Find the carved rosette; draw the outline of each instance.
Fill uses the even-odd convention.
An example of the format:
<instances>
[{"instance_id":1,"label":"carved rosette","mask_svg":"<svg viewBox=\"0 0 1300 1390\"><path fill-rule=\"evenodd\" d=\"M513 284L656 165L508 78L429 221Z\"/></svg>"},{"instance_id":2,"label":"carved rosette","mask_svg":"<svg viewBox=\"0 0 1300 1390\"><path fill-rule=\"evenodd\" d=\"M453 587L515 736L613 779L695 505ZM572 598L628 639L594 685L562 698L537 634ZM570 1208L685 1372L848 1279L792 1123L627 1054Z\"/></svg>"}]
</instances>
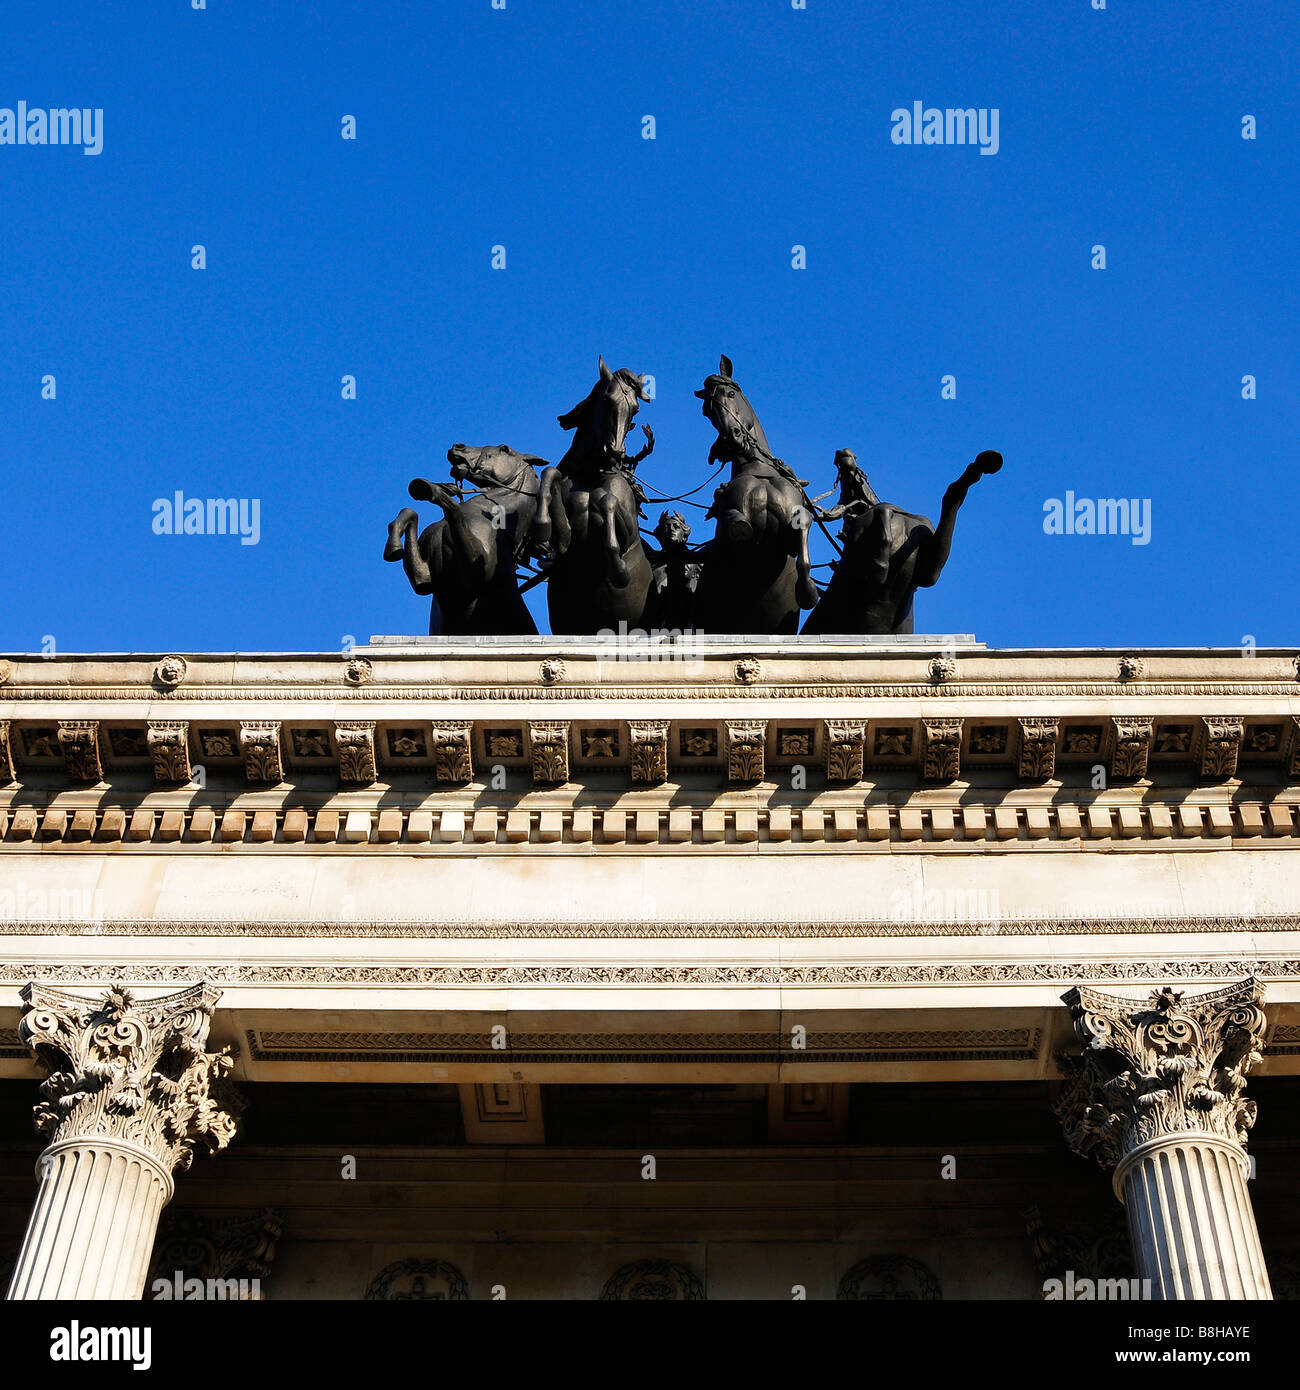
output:
<instances>
[{"instance_id":1,"label":"carved rosette","mask_svg":"<svg viewBox=\"0 0 1300 1390\"><path fill-rule=\"evenodd\" d=\"M665 720L629 721L627 725L631 760L631 778L633 782L643 784L656 784L665 781L668 775L668 737L669 721Z\"/></svg>"},{"instance_id":2,"label":"carved rosette","mask_svg":"<svg viewBox=\"0 0 1300 1390\"><path fill-rule=\"evenodd\" d=\"M6 784L15 781L15 774L12 750L10 720L0 720L0 784Z\"/></svg>"},{"instance_id":3,"label":"carved rosette","mask_svg":"<svg viewBox=\"0 0 1300 1390\"><path fill-rule=\"evenodd\" d=\"M1113 1167L1142 1145L1163 1137L1213 1136L1243 1148L1256 1115L1255 1103L1242 1097L1249 1068L1260 1060L1266 1021L1261 1005L1263 990L1251 977L1235 985L1190 998L1165 987L1154 992L1146 1005L1081 986L1063 995L1084 1054L1066 1062L1066 1086L1054 1106L1070 1147L1082 1156L1094 1156L1103 1167Z\"/></svg>"},{"instance_id":4,"label":"carved rosette","mask_svg":"<svg viewBox=\"0 0 1300 1390\"><path fill-rule=\"evenodd\" d=\"M862 779L863 771L866 725L861 721L827 720L825 724L825 749L826 779L831 782L856 782Z\"/></svg>"},{"instance_id":5,"label":"carved rosette","mask_svg":"<svg viewBox=\"0 0 1300 1390\"><path fill-rule=\"evenodd\" d=\"M960 750L963 720L954 718L922 719L924 750L923 776L928 780L949 781L956 779L960 774Z\"/></svg>"},{"instance_id":6,"label":"carved rosette","mask_svg":"<svg viewBox=\"0 0 1300 1390\"><path fill-rule=\"evenodd\" d=\"M150 723L147 730L147 744L152 757L155 781L162 784L186 783L192 780L192 768L190 760L188 736L189 726L186 721Z\"/></svg>"},{"instance_id":7,"label":"carved rosette","mask_svg":"<svg viewBox=\"0 0 1300 1390\"><path fill-rule=\"evenodd\" d=\"M1244 736L1244 719L1240 717L1213 718L1205 717L1202 721L1205 736L1202 750L1201 773L1203 779L1232 778L1236 773L1239 750Z\"/></svg>"},{"instance_id":8,"label":"carved rosette","mask_svg":"<svg viewBox=\"0 0 1300 1390\"><path fill-rule=\"evenodd\" d=\"M531 722L529 728L533 781L540 785L554 785L567 783L569 779L569 739L570 725L568 721Z\"/></svg>"},{"instance_id":9,"label":"carved rosette","mask_svg":"<svg viewBox=\"0 0 1300 1390\"><path fill-rule=\"evenodd\" d=\"M767 721L729 721L726 725L728 760L728 780L734 783L750 783L762 780L765 770L765 748L767 728Z\"/></svg>"},{"instance_id":10,"label":"carved rosette","mask_svg":"<svg viewBox=\"0 0 1300 1390\"><path fill-rule=\"evenodd\" d=\"M1153 735L1153 719L1146 718L1112 717L1114 740L1111 762L1111 777L1119 779L1140 779L1146 776Z\"/></svg>"},{"instance_id":11,"label":"carved rosette","mask_svg":"<svg viewBox=\"0 0 1300 1390\"><path fill-rule=\"evenodd\" d=\"M430 730L436 780L443 783L465 783L471 780L473 775L471 744L471 722L435 722Z\"/></svg>"},{"instance_id":12,"label":"carved rosette","mask_svg":"<svg viewBox=\"0 0 1300 1390\"><path fill-rule=\"evenodd\" d=\"M102 766L98 736L99 724L97 720L60 721L57 731L58 740L64 759L68 775L71 779L97 783L102 780Z\"/></svg>"},{"instance_id":13,"label":"carved rosette","mask_svg":"<svg viewBox=\"0 0 1300 1390\"><path fill-rule=\"evenodd\" d=\"M334 726L335 743L338 751L340 778L343 782L366 784L373 782L376 777L376 766L374 740L375 721L346 722L336 722Z\"/></svg>"},{"instance_id":14,"label":"carved rosette","mask_svg":"<svg viewBox=\"0 0 1300 1390\"><path fill-rule=\"evenodd\" d=\"M37 1131L52 1144L75 1140L110 1139L144 1149L167 1173L188 1168L198 1147L214 1153L227 1145L235 1134L235 1118L213 1094L213 1087L234 1068L227 1049L213 1055L205 1051L212 1010L221 993L204 982L162 998L137 1002L129 991L113 987L99 1002L56 988L29 983L20 993L25 1007L19 1035L48 1073L33 1114Z\"/></svg>"},{"instance_id":15,"label":"carved rosette","mask_svg":"<svg viewBox=\"0 0 1300 1390\"><path fill-rule=\"evenodd\" d=\"M283 774L280 738L281 721L263 721L252 723L241 723L239 733L240 750L243 757L246 777L249 782L277 784L283 780Z\"/></svg>"},{"instance_id":16,"label":"carved rosette","mask_svg":"<svg viewBox=\"0 0 1300 1390\"><path fill-rule=\"evenodd\" d=\"M1059 729L1059 721L1043 718L1020 718L1019 723L1021 738L1019 768L1019 775L1022 780L1041 780L1053 778L1055 771L1056 746Z\"/></svg>"}]
</instances>

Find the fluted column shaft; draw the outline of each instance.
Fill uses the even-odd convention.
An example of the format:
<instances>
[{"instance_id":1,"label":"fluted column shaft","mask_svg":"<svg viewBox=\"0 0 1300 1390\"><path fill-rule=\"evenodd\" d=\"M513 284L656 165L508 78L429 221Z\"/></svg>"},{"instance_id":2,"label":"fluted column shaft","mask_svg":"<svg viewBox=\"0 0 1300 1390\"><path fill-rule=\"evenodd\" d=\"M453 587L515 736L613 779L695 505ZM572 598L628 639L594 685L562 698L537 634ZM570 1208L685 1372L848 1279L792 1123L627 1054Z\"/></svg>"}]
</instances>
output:
<instances>
[{"instance_id":1,"label":"fluted column shaft","mask_svg":"<svg viewBox=\"0 0 1300 1390\"><path fill-rule=\"evenodd\" d=\"M45 1150L37 1164L40 1184L7 1296L11 1300L42 1299L139 1299L143 1294L160 1214L173 1193L173 1180L152 1155L135 1145L104 1138L58 1142Z\"/></svg>"},{"instance_id":2,"label":"fluted column shaft","mask_svg":"<svg viewBox=\"0 0 1300 1390\"><path fill-rule=\"evenodd\" d=\"M1216 1299L1267 1300L1273 1297L1262 1253L1239 1147L1216 1136L1179 1135L1157 1140L1133 1152L1116 1170L1114 1189L1125 1206L1139 1279L1150 1280L1151 1298L1159 1300L1193 1300Z\"/></svg>"}]
</instances>

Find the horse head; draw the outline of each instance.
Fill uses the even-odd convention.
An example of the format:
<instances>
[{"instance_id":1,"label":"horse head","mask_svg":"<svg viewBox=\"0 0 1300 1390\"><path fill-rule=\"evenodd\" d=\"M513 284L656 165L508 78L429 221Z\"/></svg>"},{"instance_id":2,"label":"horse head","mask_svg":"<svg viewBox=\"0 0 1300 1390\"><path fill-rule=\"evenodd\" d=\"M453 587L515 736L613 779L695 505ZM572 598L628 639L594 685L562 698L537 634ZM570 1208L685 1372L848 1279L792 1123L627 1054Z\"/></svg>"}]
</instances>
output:
<instances>
[{"instance_id":1,"label":"horse head","mask_svg":"<svg viewBox=\"0 0 1300 1390\"><path fill-rule=\"evenodd\" d=\"M519 491L535 492L536 488L536 469L548 467L547 461L536 456L521 454L505 444L494 446L470 446L457 442L447 452L451 475L459 482L467 480L479 488L487 489L498 487Z\"/></svg>"},{"instance_id":2,"label":"horse head","mask_svg":"<svg viewBox=\"0 0 1300 1390\"><path fill-rule=\"evenodd\" d=\"M764 432L753 408L732 377L732 362L726 355L721 355L719 372L707 377L702 389L694 394L703 401L702 413L714 426L719 434L709 453L709 462L743 462L760 457L769 459L773 457Z\"/></svg>"},{"instance_id":3,"label":"horse head","mask_svg":"<svg viewBox=\"0 0 1300 1390\"><path fill-rule=\"evenodd\" d=\"M598 467L622 462L625 457L625 441L641 401L651 399L645 389L645 378L626 368L611 371L601 355L599 359L599 378L589 394L572 409L557 419L563 429L576 431L574 439L560 466L586 465Z\"/></svg>"}]
</instances>

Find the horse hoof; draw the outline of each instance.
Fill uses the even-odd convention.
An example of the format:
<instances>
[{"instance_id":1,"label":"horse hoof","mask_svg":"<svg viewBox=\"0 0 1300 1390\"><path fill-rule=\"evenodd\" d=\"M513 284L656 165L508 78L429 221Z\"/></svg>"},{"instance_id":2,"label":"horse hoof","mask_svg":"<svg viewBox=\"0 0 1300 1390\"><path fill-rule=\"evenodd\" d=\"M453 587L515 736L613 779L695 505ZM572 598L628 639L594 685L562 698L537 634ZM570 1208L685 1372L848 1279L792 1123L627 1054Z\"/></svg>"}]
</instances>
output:
<instances>
[{"instance_id":1,"label":"horse hoof","mask_svg":"<svg viewBox=\"0 0 1300 1390\"><path fill-rule=\"evenodd\" d=\"M801 609L813 609L820 600L820 594L811 578L799 579L796 591L796 598L798 605Z\"/></svg>"},{"instance_id":2,"label":"horse hoof","mask_svg":"<svg viewBox=\"0 0 1300 1390\"><path fill-rule=\"evenodd\" d=\"M1003 465L1003 457L998 451L990 450L980 452L975 461L984 475L994 474L1000 470Z\"/></svg>"}]
</instances>

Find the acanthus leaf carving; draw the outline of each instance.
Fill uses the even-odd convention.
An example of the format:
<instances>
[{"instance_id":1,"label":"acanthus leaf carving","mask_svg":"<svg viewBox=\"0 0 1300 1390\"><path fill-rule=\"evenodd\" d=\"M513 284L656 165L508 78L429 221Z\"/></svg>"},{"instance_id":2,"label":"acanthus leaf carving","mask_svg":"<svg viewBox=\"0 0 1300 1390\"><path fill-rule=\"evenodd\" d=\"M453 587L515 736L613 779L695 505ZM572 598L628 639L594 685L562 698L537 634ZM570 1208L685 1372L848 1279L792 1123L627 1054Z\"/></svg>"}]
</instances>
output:
<instances>
[{"instance_id":1,"label":"acanthus leaf carving","mask_svg":"<svg viewBox=\"0 0 1300 1390\"><path fill-rule=\"evenodd\" d=\"M558 785L569 782L569 739L570 725L568 721L547 721L529 723L529 734L533 779L538 785Z\"/></svg>"},{"instance_id":2,"label":"acanthus leaf carving","mask_svg":"<svg viewBox=\"0 0 1300 1390\"><path fill-rule=\"evenodd\" d=\"M1112 1167L1146 1142L1166 1136L1211 1134L1243 1147L1255 1119L1255 1103L1243 1097L1248 1069L1260 1060L1266 1026L1261 986L1253 976L1231 986L1190 997L1166 987L1153 991L1147 1004L1110 995L1083 985L1062 996L1071 1013L1083 1055L1062 1060L1067 1082L1054 1107L1070 1147L1083 1156L1094 1156L1103 1167Z\"/></svg>"},{"instance_id":3,"label":"acanthus leaf carving","mask_svg":"<svg viewBox=\"0 0 1300 1390\"><path fill-rule=\"evenodd\" d=\"M68 775L71 779L96 783L102 780L103 774L99 743L99 722L95 720L60 721L57 731L58 742L63 755Z\"/></svg>"},{"instance_id":4,"label":"acanthus leaf carving","mask_svg":"<svg viewBox=\"0 0 1300 1390\"><path fill-rule=\"evenodd\" d=\"M960 776L960 750L963 722L960 718L928 718L922 720L924 747L923 777L928 780L951 781Z\"/></svg>"},{"instance_id":5,"label":"acanthus leaf carving","mask_svg":"<svg viewBox=\"0 0 1300 1390\"><path fill-rule=\"evenodd\" d=\"M832 782L856 782L862 780L866 729L866 721L826 720L825 728L826 779Z\"/></svg>"},{"instance_id":6,"label":"acanthus leaf carving","mask_svg":"<svg viewBox=\"0 0 1300 1390\"><path fill-rule=\"evenodd\" d=\"M25 1007L19 1035L47 1072L34 1113L35 1127L50 1143L100 1137L131 1143L148 1152L168 1172L189 1167L197 1147L215 1153L234 1137L237 1102L222 1082L235 1065L228 1049L212 1054L205 1051L212 1010L221 993L204 982L154 1000L138 1001L128 989L113 987L97 1002L58 988L29 983L20 992Z\"/></svg>"},{"instance_id":7,"label":"acanthus leaf carving","mask_svg":"<svg viewBox=\"0 0 1300 1390\"><path fill-rule=\"evenodd\" d=\"M734 783L751 783L763 780L765 769L765 747L768 721L741 721L727 720L726 725L728 760L728 780Z\"/></svg>"},{"instance_id":8,"label":"acanthus leaf carving","mask_svg":"<svg viewBox=\"0 0 1300 1390\"><path fill-rule=\"evenodd\" d=\"M1240 717L1203 718L1204 742L1202 751L1201 774L1203 779L1219 779L1233 777L1236 772L1239 753L1244 735L1244 719Z\"/></svg>"},{"instance_id":9,"label":"acanthus leaf carving","mask_svg":"<svg viewBox=\"0 0 1300 1390\"><path fill-rule=\"evenodd\" d=\"M279 784L283 779L282 754L280 741L281 721L258 721L241 723L239 730L239 741L247 780L256 783Z\"/></svg>"},{"instance_id":10,"label":"acanthus leaf carving","mask_svg":"<svg viewBox=\"0 0 1300 1390\"><path fill-rule=\"evenodd\" d=\"M1153 720L1148 717L1125 717L1112 717L1114 737L1111 764L1111 777L1119 779L1140 779L1145 777L1153 738Z\"/></svg>"},{"instance_id":11,"label":"acanthus leaf carving","mask_svg":"<svg viewBox=\"0 0 1300 1390\"><path fill-rule=\"evenodd\" d=\"M434 723L431 728L431 739L436 780L445 783L466 783L472 779L473 771L471 744L472 724L468 721Z\"/></svg>"},{"instance_id":12,"label":"acanthus leaf carving","mask_svg":"<svg viewBox=\"0 0 1300 1390\"><path fill-rule=\"evenodd\" d=\"M631 781L642 784L656 784L665 781L668 775L668 737L669 721L665 720L628 721L628 729L631 760Z\"/></svg>"},{"instance_id":13,"label":"acanthus leaf carving","mask_svg":"<svg viewBox=\"0 0 1300 1390\"><path fill-rule=\"evenodd\" d=\"M1052 778L1055 773L1055 759L1059 725L1058 720L1045 718L1021 718L1019 722L1021 741L1019 773L1022 780L1043 780Z\"/></svg>"},{"instance_id":14,"label":"acanthus leaf carving","mask_svg":"<svg viewBox=\"0 0 1300 1390\"><path fill-rule=\"evenodd\" d=\"M335 743L338 751L340 778L343 782L365 784L373 782L376 777L376 768L374 739L375 721L335 722L334 729Z\"/></svg>"},{"instance_id":15,"label":"acanthus leaf carving","mask_svg":"<svg viewBox=\"0 0 1300 1390\"><path fill-rule=\"evenodd\" d=\"M192 780L193 773L189 753L189 724L185 721L151 722L147 729L147 744L152 757L155 781L162 784L186 783Z\"/></svg>"}]
</instances>

